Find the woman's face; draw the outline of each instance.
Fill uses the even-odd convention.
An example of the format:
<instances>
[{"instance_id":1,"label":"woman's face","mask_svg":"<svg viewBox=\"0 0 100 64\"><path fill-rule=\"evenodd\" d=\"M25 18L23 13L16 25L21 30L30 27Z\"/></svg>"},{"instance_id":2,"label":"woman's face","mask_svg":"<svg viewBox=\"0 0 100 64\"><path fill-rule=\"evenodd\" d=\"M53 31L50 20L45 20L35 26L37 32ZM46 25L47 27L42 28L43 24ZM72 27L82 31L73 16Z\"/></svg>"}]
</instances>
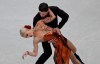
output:
<instances>
[{"instance_id":1,"label":"woman's face","mask_svg":"<svg viewBox=\"0 0 100 64\"><path fill-rule=\"evenodd\" d=\"M31 31L29 31L27 30L24 35L25 35L26 38L32 37Z\"/></svg>"}]
</instances>

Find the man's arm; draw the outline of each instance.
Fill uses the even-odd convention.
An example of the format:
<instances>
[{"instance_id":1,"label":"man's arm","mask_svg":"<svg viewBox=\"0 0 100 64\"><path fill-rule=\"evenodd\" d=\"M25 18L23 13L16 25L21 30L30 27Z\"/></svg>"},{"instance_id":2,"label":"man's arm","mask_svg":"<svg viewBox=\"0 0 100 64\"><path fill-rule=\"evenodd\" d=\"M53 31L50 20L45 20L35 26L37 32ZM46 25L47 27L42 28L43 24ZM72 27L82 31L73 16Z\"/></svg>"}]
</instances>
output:
<instances>
[{"instance_id":1,"label":"man's arm","mask_svg":"<svg viewBox=\"0 0 100 64\"><path fill-rule=\"evenodd\" d=\"M60 30L67 21L68 21L69 15L65 12L57 7L56 6L56 11L58 16L63 19L61 20L60 24L59 22L58 28L60 28Z\"/></svg>"},{"instance_id":2,"label":"man's arm","mask_svg":"<svg viewBox=\"0 0 100 64\"><path fill-rule=\"evenodd\" d=\"M46 21L44 22L48 23L55 19L56 17L50 9L49 8L48 12L50 16L43 19L42 21Z\"/></svg>"},{"instance_id":3,"label":"man's arm","mask_svg":"<svg viewBox=\"0 0 100 64\"><path fill-rule=\"evenodd\" d=\"M33 19L33 27L35 27L36 23L40 20L39 13L37 13L37 14Z\"/></svg>"}]
</instances>

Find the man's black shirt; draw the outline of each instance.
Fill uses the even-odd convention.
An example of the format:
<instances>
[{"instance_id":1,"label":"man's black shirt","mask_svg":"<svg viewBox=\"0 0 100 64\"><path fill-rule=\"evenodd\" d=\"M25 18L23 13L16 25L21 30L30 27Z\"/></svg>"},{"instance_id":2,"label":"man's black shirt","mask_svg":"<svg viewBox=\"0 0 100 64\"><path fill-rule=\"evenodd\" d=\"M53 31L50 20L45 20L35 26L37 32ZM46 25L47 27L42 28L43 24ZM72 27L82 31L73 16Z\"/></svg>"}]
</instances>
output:
<instances>
[{"instance_id":1,"label":"man's black shirt","mask_svg":"<svg viewBox=\"0 0 100 64\"><path fill-rule=\"evenodd\" d=\"M64 24L66 23L69 17L69 15L67 13L60 9L56 6L49 6L50 10L53 12L56 17L55 19L50 22L45 25L47 25L53 28L56 28L57 27L61 29ZM37 14L33 19L33 26L35 26L38 21L42 19L42 18L38 12ZM58 25L58 17L56 16L58 16L62 19Z\"/></svg>"}]
</instances>

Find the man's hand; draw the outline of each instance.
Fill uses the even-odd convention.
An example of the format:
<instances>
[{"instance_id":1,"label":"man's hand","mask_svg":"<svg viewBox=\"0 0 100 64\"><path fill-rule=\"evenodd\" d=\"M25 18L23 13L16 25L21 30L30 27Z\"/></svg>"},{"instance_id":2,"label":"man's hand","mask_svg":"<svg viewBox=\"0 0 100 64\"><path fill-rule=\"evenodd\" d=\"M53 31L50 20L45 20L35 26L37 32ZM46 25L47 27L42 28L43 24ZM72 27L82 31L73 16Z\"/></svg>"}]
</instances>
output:
<instances>
[{"instance_id":1,"label":"man's hand","mask_svg":"<svg viewBox=\"0 0 100 64\"><path fill-rule=\"evenodd\" d=\"M59 33L57 34L61 35L61 32L59 28L54 28L53 31Z\"/></svg>"}]
</instances>

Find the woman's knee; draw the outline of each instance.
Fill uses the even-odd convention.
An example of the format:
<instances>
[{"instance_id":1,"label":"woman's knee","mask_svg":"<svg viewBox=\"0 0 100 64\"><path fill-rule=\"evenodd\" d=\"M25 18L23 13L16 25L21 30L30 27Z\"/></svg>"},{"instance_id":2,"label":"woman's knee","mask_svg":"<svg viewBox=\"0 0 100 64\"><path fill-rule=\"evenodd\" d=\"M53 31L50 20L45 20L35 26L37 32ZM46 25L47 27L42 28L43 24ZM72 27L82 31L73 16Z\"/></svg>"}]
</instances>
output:
<instances>
[{"instance_id":1,"label":"woman's knee","mask_svg":"<svg viewBox=\"0 0 100 64\"><path fill-rule=\"evenodd\" d=\"M67 44L68 46L72 51L74 54L77 50L77 49L72 42L68 40Z\"/></svg>"},{"instance_id":2,"label":"woman's knee","mask_svg":"<svg viewBox=\"0 0 100 64\"><path fill-rule=\"evenodd\" d=\"M73 51L73 53L76 53L77 49L76 46Z\"/></svg>"},{"instance_id":3,"label":"woman's knee","mask_svg":"<svg viewBox=\"0 0 100 64\"><path fill-rule=\"evenodd\" d=\"M75 53L76 53L77 49L73 44L72 46L72 52Z\"/></svg>"}]
</instances>

